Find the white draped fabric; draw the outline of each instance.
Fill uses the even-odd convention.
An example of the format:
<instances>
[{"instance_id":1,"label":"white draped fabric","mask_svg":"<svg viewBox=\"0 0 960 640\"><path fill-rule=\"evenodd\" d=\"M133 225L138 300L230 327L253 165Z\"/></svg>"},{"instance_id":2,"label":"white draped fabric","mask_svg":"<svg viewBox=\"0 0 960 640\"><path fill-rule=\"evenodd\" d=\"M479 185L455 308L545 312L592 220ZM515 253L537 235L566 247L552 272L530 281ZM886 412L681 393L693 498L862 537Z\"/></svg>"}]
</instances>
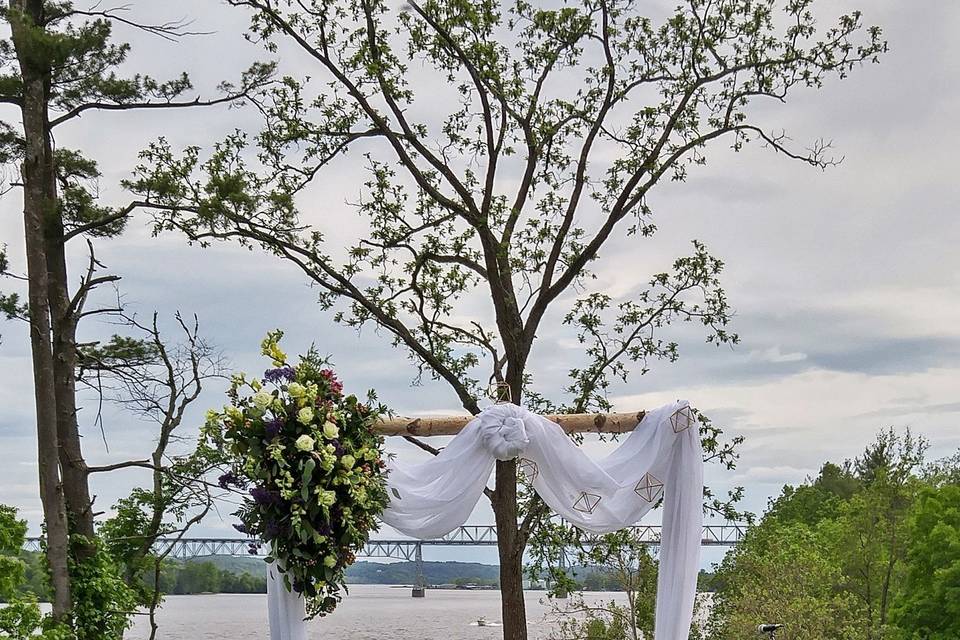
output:
<instances>
[{"instance_id":1,"label":"white draped fabric","mask_svg":"<svg viewBox=\"0 0 960 640\"><path fill-rule=\"evenodd\" d=\"M423 539L439 537L466 522L490 478L496 460L518 459L519 467L545 502L565 520L590 533L611 532L635 524L663 498L662 537L654 640L686 640L689 632L695 595L702 528L702 453L698 429L686 401L679 401L650 412L610 455L595 462L576 446L557 424L513 404L496 404L485 409L434 458L421 464L405 465L391 460L387 486L392 500L382 515L383 522L412 537ZM284 588L282 581L268 580L271 640L304 640L303 602Z\"/></svg>"},{"instance_id":2,"label":"white draped fabric","mask_svg":"<svg viewBox=\"0 0 960 640\"><path fill-rule=\"evenodd\" d=\"M268 615L271 640L307 640L305 617L305 603L302 597L287 590L282 577L277 571L275 563L270 563L268 567L267 587Z\"/></svg>"}]
</instances>

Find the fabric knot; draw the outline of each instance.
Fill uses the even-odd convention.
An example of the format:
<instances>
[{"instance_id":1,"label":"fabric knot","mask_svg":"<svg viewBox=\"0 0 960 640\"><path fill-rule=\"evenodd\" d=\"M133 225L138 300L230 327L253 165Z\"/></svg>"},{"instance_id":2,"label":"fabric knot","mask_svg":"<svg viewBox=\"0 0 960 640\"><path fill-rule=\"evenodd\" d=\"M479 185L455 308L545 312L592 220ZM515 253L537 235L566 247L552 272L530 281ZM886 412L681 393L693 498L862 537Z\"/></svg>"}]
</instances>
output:
<instances>
[{"instance_id":1,"label":"fabric knot","mask_svg":"<svg viewBox=\"0 0 960 640\"><path fill-rule=\"evenodd\" d=\"M529 443L523 418L527 411L516 405L503 403L491 406L485 409L480 416L480 435L484 448L492 455L499 460L511 460L523 453Z\"/></svg>"}]
</instances>

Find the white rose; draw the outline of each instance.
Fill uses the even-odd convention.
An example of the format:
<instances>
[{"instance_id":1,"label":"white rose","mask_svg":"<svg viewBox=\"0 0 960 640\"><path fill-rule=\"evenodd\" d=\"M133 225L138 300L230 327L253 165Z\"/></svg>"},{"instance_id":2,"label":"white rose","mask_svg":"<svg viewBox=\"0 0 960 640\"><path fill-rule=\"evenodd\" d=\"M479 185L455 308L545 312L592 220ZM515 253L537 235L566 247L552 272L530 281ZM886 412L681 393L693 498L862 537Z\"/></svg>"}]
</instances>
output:
<instances>
[{"instance_id":1,"label":"white rose","mask_svg":"<svg viewBox=\"0 0 960 640\"><path fill-rule=\"evenodd\" d=\"M291 397L296 398L303 396L305 392L305 388L300 384L296 382L291 382L287 387L287 391Z\"/></svg>"},{"instance_id":2,"label":"white rose","mask_svg":"<svg viewBox=\"0 0 960 640\"><path fill-rule=\"evenodd\" d=\"M265 391L258 391L253 397L253 402L256 407L262 410L266 409L272 404L273 396L269 393Z\"/></svg>"},{"instance_id":3,"label":"white rose","mask_svg":"<svg viewBox=\"0 0 960 640\"><path fill-rule=\"evenodd\" d=\"M339 429L335 423L328 421L323 424L323 432L324 436L328 439L334 439L339 437Z\"/></svg>"},{"instance_id":4,"label":"white rose","mask_svg":"<svg viewBox=\"0 0 960 640\"><path fill-rule=\"evenodd\" d=\"M308 435L304 434L299 437L295 442L295 446L301 451L307 452L313 450L315 443L314 439Z\"/></svg>"},{"instance_id":5,"label":"white rose","mask_svg":"<svg viewBox=\"0 0 960 640\"><path fill-rule=\"evenodd\" d=\"M352 469L356 463L354 456L350 455L351 454L347 454L341 457L340 462L344 468L348 469Z\"/></svg>"},{"instance_id":6,"label":"white rose","mask_svg":"<svg viewBox=\"0 0 960 640\"><path fill-rule=\"evenodd\" d=\"M305 425L309 424L313 421L314 417L314 413L312 408L308 407L303 407L305 408L300 409L297 415L297 418L299 422Z\"/></svg>"}]
</instances>

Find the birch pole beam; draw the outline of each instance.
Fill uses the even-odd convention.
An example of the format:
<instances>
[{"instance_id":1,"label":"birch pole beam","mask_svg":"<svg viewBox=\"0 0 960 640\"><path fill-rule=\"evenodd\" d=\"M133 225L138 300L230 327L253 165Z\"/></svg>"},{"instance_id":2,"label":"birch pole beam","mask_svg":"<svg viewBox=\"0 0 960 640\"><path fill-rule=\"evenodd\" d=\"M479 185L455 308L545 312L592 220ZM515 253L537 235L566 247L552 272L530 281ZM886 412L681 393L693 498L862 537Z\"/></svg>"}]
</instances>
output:
<instances>
[{"instance_id":1,"label":"birch pole beam","mask_svg":"<svg viewBox=\"0 0 960 640\"><path fill-rule=\"evenodd\" d=\"M385 436L449 436L458 434L475 416L466 415L426 417L417 418L399 417L385 418L372 427L375 432ZM570 414L548 415L544 418L556 423L567 433L602 433L613 434L630 432L640 423L645 415L645 410L632 412L603 414Z\"/></svg>"}]
</instances>

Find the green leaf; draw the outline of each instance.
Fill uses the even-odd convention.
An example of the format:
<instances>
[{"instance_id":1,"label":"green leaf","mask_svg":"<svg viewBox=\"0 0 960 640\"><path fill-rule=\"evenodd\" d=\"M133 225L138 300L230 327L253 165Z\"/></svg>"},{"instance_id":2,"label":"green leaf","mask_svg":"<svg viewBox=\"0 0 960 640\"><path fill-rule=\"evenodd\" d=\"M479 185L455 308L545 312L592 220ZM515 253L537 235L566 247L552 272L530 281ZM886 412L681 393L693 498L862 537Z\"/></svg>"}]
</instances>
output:
<instances>
[{"instance_id":1,"label":"green leaf","mask_svg":"<svg viewBox=\"0 0 960 640\"><path fill-rule=\"evenodd\" d=\"M308 501L312 486L311 482L312 474L316 465L315 459L311 458L310 457L304 465L301 481L301 495L304 501Z\"/></svg>"},{"instance_id":2,"label":"green leaf","mask_svg":"<svg viewBox=\"0 0 960 640\"><path fill-rule=\"evenodd\" d=\"M304 485L309 485L311 482L311 478L313 470L315 469L316 463L315 459L311 457L306 462L304 466L301 480Z\"/></svg>"}]
</instances>

